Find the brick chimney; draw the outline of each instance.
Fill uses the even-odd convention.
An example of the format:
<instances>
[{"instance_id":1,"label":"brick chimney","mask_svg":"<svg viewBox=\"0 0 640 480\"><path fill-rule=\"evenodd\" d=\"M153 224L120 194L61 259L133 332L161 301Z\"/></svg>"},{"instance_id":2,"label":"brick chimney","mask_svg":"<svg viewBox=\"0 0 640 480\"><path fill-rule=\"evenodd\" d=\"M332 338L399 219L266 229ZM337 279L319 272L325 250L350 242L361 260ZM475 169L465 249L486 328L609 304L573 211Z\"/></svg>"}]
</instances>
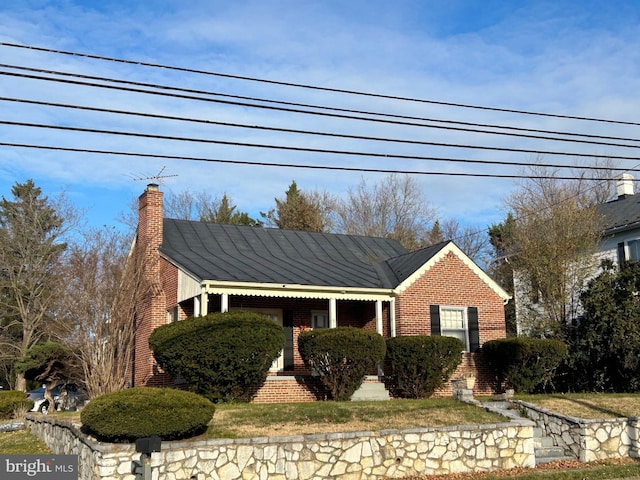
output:
<instances>
[{"instance_id":1,"label":"brick chimney","mask_svg":"<svg viewBox=\"0 0 640 480\"><path fill-rule=\"evenodd\" d=\"M616 184L618 198L624 198L625 196L634 195L634 177L630 174L626 173L621 175Z\"/></svg>"},{"instance_id":2,"label":"brick chimney","mask_svg":"<svg viewBox=\"0 0 640 480\"><path fill-rule=\"evenodd\" d=\"M133 380L134 386L149 385L158 385L164 383L163 375L159 372L148 343L149 336L154 329L166 323L166 300L162 282L161 262L159 250L163 237L163 194L158 188L158 184L149 184L138 200L138 212L139 216L136 243L136 248L142 273L142 284L143 293L140 297L136 315L135 352Z\"/></svg>"}]
</instances>

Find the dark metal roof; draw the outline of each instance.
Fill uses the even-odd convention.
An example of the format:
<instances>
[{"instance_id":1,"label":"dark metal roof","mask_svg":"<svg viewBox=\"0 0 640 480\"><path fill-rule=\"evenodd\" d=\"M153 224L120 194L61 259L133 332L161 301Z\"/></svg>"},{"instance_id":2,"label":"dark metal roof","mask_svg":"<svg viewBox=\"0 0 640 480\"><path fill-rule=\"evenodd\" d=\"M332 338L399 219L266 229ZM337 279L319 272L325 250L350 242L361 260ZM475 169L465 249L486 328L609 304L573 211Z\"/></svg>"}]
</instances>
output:
<instances>
[{"instance_id":1,"label":"dark metal roof","mask_svg":"<svg viewBox=\"0 0 640 480\"><path fill-rule=\"evenodd\" d=\"M442 244L409 253L397 240L362 236L331 234L229 225L170 219L164 219L164 236L160 251L180 267L201 281L208 280L324 286L372 288L394 288L419 268L446 244Z\"/></svg>"},{"instance_id":2,"label":"dark metal roof","mask_svg":"<svg viewBox=\"0 0 640 480\"><path fill-rule=\"evenodd\" d=\"M640 228L640 195L624 195L612 201L598 205L598 212L602 217L605 234L611 234L630 229L636 228Z\"/></svg>"}]
</instances>

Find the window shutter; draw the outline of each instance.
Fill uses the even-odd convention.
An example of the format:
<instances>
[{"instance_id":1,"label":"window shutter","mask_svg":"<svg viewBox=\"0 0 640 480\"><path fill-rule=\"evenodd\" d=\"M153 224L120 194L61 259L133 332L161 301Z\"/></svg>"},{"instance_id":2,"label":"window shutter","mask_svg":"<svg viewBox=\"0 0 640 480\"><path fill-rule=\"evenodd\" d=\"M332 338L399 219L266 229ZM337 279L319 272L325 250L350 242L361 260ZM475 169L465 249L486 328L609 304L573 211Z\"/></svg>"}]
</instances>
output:
<instances>
[{"instance_id":1,"label":"window shutter","mask_svg":"<svg viewBox=\"0 0 640 480\"><path fill-rule=\"evenodd\" d=\"M440 319L440 312L439 305L430 305L430 311L431 333L432 336L441 336Z\"/></svg>"},{"instance_id":2,"label":"window shutter","mask_svg":"<svg viewBox=\"0 0 640 480\"><path fill-rule=\"evenodd\" d=\"M468 307L467 315L468 323L469 347L469 352L476 352L480 349L479 332L478 311L477 307Z\"/></svg>"},{"instance_id":3,"label":"window shutter","mask_svg":"<svg viewBox=\"0 0 640 480\"><path fill-rule=\"evenodd\" d=\"M620 242L619 244L618 242L617 248L618 264L621 265L626 259L625 250L625 246L624 242Z\"/></svg>"},{"instance_id":4,"label":"window shutter","mask_svg":"<svg viewBox=\"0 0 640 480\"><path fill-rule=\"evenodd\" d=\"M284 370L292 370L294 366L294 362L293 339L293 311L289 310L285 310L283 313L283 325L285 336L285 345L283 355L283 366Z\"/></svg>"}]
</instances>

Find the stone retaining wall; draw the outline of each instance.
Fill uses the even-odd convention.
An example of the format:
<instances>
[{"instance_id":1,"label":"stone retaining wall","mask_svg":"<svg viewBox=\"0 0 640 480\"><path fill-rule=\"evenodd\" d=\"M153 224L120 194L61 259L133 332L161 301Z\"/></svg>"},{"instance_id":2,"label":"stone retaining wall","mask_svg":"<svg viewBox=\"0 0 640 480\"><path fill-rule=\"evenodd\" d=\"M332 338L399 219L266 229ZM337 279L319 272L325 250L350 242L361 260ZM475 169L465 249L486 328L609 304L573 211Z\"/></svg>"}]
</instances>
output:
<instances>
[{"instance_id":1,"label":"stone retaining wall","mask_svg":"<svg viewBox=\"0 0 640 480\"><path fill-rule=\"evenodd\" d=\"M373 480L386 478L478 471L534 466L533 422L525 419L507 423L451 427L324 434L300 436L163 442L161 452L151 454L151 464L154 479L173 480L193 479L256 480L298 480L317 479L340 480ZM79 480L135 480L141 478L140 454L136 453L133 445L103 444L82 433L77 425L54 418L29 414L26 419L34 434L41 437L55 454L75 454L79 456Z\"/></svg>"},{"instance_id":2,"label":"stone retaining wall","mask_svg":"<svg viewBox=\"0 0 640 480\"><path fill-rule=\"evenodd\" d=\"M563 415L523 401L516 401L528 418L532 419L545 435L551 437L555 444L571 452L582 462L589 462L603 459L628 457L639 458L640 440L639 418L635 417L591 420L581 419Z\"/></svg>"}]
</instances>

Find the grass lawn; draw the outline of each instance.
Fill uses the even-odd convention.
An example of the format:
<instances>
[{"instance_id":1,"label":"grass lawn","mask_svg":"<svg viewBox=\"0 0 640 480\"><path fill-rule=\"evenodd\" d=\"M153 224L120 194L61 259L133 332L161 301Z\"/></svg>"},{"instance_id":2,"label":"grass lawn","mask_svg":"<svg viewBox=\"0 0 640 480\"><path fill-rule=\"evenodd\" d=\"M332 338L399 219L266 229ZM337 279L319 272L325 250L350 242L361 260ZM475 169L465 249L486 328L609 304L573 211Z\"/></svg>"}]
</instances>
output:
<instances>
[{"instance_id":1,"label":"grass lawn","mask_svg":"<svg viewBox=\"0 0 640 480\"><path fill-rule=\"evenodd\" d=\"M575 393L577 394L520 395L516 396L517 399L536 404L544 407L550 410L570 416L586 419L596 419L640 416L640 395L630 394Z\"/></svg>"},{"instance_id":2,"label":"grass lawn","mask_svg":"<svg viewBox=\"0 0 640 480\"><path fill-rule=\"evenodd\" d=\"M223 438L231 438L312 434L332 432L373 431L388 429L397 429L505 422L506 418L487 412L482 409L449 399L430 399L426 400L393 400L386 402L315 402L272 404L225 404L217 406L213 419L206 435L210 437Z\"/></svg>"},{"instance_id":3,"label":"grass lawn","mask_svg":"<svg viewBox=\"0 0 640 480\"><path fill-rule=\"evenodd\" d=\"M46 445L37 437L28 430L20 430L22 431L10 432L4 432L0 433L0 454L41 454L52 453Z\"/></svg>"}]
</instances>

